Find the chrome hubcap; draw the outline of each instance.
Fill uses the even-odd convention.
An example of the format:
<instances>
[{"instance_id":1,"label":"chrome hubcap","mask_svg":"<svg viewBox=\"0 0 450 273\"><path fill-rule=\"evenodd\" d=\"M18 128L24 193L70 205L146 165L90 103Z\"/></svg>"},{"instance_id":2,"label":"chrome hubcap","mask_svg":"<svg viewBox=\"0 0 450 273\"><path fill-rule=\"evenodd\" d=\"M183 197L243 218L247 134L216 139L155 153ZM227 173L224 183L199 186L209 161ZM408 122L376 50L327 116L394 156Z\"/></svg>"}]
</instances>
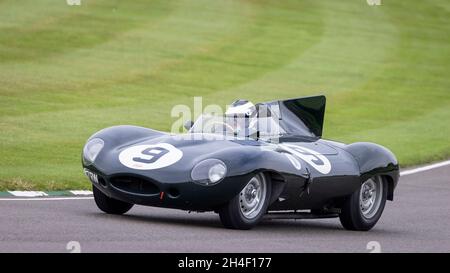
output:
<instances>
[{"instance_id":1,"label":"chrome hubcap","mask_svg":"<svg viewBox=\"0 0 450 273\"><path fill-rule=\"evenodd\" d=\"M240 206L240 210L243 216L248 219L252 219L258 216L261 211L263 207L264 201L266 198L267 189L266 186L266 181L263 174L259 174L252 178L240 193L239 198Z\"/></svg>"},{"instance_id":2,"label":"chrome hubcap","mask_svg":"<svg viewBox=\"0 0 450 273\"><path fill-rule=\"evenodd\" d=\"M373 217L377 213L379 209L381 204L383 188L383 184L381 178L377 176L368 180L362 184L360 194L360 209L364 218L369 219Z\"/></svg>"}]
</instances>

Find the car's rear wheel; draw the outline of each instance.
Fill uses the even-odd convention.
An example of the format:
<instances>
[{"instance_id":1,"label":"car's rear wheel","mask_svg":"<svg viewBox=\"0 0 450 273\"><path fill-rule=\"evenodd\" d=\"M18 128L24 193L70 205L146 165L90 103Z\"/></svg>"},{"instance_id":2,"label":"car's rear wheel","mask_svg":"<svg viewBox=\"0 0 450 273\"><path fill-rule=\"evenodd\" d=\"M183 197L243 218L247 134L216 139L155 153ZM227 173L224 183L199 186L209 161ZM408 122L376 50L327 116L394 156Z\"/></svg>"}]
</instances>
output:
<instances>
[{"instance_id":1,"label":"car's rear wheel","mask_svg":"<svg viewBox=\"0 0 450 273\"><path fill-rule=\"evenodd\" d=\"M388 188L386 179L380 176L374 176L363 183L360 188L345 200L340 216L340 220L345 229L361 231L367 231L374 227L380 218L384 209L387 198Z\"/></svg>"},{"instance_id":2,"label":"car's rear wheel","mask_svg":"<svg viewBox=\"0 0 450 273\"><path fill-rule=\"evenodd\" d=\"M222 223L225 227L233 229L250 229L258 223L266 213L269 203L271 192L271 183L270 178L260 172L250 179L242 191L219 210L219 215Z\"/></svg>"},{"instance_id":3,"label":"car's rear wheel","mask_svg":"<svg viewBox=\"0 0 450 273\"><path fill-rule=\"evenodd\" d=\"M98 208L104 212L110 214L123 214L129 211L133 206L133 204L131 204L118 200L111 198L107 196L94 186L93 187L93 193L95 202Z\"/></svg>"}]
</instances>

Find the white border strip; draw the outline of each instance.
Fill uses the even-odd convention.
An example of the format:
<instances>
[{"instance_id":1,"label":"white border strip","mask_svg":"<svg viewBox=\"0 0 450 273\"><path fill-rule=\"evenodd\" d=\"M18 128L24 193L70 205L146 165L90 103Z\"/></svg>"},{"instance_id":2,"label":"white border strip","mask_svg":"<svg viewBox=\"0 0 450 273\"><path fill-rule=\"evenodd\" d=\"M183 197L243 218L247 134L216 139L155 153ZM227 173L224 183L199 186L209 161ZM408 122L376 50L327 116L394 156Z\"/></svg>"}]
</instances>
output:
<instances>
[{"instance_id":1,"label":"white border strip","mask_svg":"<svg viewBox=\"0 0 450 273\"><path fill-rule=\"evenodd\" d=\"M11 195L19 197L35 197L48 196L48 194L42 191L8 191Z\"/></svg>"},{"instance_id":2,"label":"white border strip","mask_svg":"<svg viewBox=\"0 0 450 273\"><path fill-rule=\"evenodd\" d=\"M405 176L422 172L445 166L450 165L450 160L446 160L448 161L445 161L417 168L400 172L400 176Z\"/></svg>"},{"instance_id":3,"label":"white border strip","mask_svg":"<svg viewBox=\"0 0 450 273\"><path fill-rule=\"evenodd\" d=\"M86 190L71 190L70 192L74 195L92 195L93 193L92 191Z\"/></svg>"}]
</instances>

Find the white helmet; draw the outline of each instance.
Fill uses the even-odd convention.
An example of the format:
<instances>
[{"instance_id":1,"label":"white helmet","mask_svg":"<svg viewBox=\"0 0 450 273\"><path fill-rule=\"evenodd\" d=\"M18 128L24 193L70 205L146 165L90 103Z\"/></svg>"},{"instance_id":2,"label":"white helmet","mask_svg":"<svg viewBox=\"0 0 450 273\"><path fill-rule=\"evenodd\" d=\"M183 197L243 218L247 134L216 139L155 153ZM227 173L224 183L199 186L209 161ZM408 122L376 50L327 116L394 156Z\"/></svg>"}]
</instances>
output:
<instances>
[{"instance_id":1,"label":"white helmet","mask_svg":"<svg viewBox=\"0 0 450 273\"><path fill-rule=\"evenodd\" d=\"M256 108L254 104L246 100L244 100L240 99L235 101L230 105L225 113L226 116L232 116L251 117L255 117L256 115Z\"/></svg>"},{"instance_id":2,"label":"white helmet","mask_svg":"<svg viewBox=\"0 0 450 273\"><path fill-rule=\"evenodd\" d=\"M252 103L246 100L235 100L229 107L225 113L226 123L233 129L235 136L248 136L256 133L257 114L257 110L256 106Z\"/></svg>"}]
</instances>

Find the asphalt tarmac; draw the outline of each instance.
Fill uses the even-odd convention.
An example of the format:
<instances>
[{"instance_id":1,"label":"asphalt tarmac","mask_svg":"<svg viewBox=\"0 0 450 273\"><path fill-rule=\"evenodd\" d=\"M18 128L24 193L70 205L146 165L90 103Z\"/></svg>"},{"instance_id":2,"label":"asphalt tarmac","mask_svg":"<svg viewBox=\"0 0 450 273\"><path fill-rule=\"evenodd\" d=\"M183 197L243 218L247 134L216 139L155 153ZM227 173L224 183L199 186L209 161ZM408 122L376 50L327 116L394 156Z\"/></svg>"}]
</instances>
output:
<instances>
[{"instance_id":1,"label":"asphalt tarmac","mask_svg":"<svg viewBox=\"0 0 450 273\"><path fill-rule=\"evenodd\" d=\"M312 220L266 220L250 231L227 230L222 227L218 215L211 213L190 213L176 210L136 206L124 216L107 215L99 211L92 199L58 200L0 200L0 252L69 252L74 249L83 252L269 252L369 252L374 249L384 252L450 252L450 166L446 166L401 177L396 193L394 202L388 202L382 217L374 229L368 232L347 231L342 228L338 219Z\"/></svg>"}]
</instances>

